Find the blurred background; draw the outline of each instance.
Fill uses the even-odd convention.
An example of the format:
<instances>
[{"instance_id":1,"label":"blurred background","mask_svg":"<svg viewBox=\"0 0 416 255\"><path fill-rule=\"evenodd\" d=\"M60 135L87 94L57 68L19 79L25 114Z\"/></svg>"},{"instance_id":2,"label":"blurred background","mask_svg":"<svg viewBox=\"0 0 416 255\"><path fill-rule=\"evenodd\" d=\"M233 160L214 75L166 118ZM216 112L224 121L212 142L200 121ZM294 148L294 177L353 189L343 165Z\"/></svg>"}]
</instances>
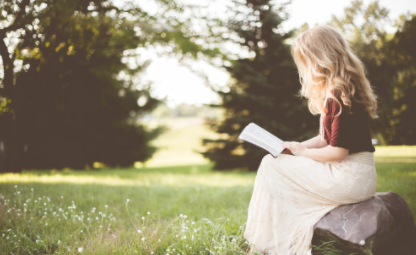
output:
<instances>
[{"instance_id":1,"label":"blurred background","mask_svg":"<svg viewBox=\"0 0 416 255\"><path fill-rule=\"evenodd\" d=\"M213 170L242 168L255 171L266 152L248 143L244 143L236 138L248 123L254 122L284 140L302 141L318 134L318 116L311 115L307 108L306 101L298 96L300 85L297 71L290 52L290 45L298 34L316 25L328 24L342 32L366 67L369 79L379 98L379 118L372 122L372 135L379 145L416 145L416 3L410 0L354 1L344 0L340 1L318 0L314 1L224 0L199 1L183 0L110 1L96 0L13 0L0 2L0 172L18 172L35 169L85 169L160 166L212 163Z\"/></svg>"}]
</instances>

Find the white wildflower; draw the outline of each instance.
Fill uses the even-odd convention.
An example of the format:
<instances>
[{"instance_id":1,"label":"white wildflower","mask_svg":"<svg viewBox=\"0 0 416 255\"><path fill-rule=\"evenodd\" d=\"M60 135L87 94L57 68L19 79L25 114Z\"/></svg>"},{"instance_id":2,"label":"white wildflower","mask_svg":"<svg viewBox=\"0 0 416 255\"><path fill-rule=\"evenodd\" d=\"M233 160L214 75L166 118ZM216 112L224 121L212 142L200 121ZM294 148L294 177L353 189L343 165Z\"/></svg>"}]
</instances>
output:
<instances>
[{"instance_id":1,"label":"white wildflower","mask_svg":"<svg viewBox=\"0 0 416 255\"><path fill-rule=\"evenodd\" d=\"M82 252L83 250L82 246L81 248L80 246L78 249L78 252Z\"/></svg>"},{"instance_id":2,"label":"white wildflower","mask_svg":"<svg viewBox=\"0 0 416 255\"><path fill-rule=\"evenodd\" d=\"M362 240L358 243L361 245L365 245L365 240Z\"/></svg>"}]
</instances>

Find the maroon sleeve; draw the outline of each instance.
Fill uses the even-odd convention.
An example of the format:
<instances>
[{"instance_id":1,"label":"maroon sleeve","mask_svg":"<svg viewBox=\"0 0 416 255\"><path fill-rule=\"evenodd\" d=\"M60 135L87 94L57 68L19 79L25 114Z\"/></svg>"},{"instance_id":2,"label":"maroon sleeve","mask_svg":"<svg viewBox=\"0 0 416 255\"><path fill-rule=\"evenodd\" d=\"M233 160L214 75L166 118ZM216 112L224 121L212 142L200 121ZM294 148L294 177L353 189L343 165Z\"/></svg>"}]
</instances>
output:
<instances>
[{"instance_id":1,"label":"maroon sleeve","mask_svg":"<svg viewBox=\"0 0 416 255\"><path fill-rule=\"evenodd\" d=\"M349 114L347 109L343 108L341 113L339 116L338 114L341 108L337 101L332 98L328 99L328 103L330 114L332 119L331 124L331 135L329 145L336 147L341 147L349 149L349 131L351 130L349 127L349 120L348 116ZM342 104L342 101L339 102Z\"/></svg>"}]
</instances>

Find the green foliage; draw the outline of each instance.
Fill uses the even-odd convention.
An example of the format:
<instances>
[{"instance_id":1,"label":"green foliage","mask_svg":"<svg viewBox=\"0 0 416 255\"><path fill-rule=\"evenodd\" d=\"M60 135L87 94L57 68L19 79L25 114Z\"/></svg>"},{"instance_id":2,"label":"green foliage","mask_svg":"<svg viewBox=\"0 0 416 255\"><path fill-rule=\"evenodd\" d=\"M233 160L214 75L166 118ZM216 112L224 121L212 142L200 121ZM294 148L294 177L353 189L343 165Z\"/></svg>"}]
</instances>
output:
<instances>
[{"instance_id":1,"label":"green foliage","mask_svg":"<svg viewBox=\"0 0 416 255\"><path fill-rule=\"evenodd\" d=\"M405 21L402 27L396 33L390 44L393 52L392 60L396 63L395 70L396 72L392 80L393 92L391 95L393 101L391 112L390 127L386 135L386 140L391 144L416 144L416 118L415 114L416 108L416 101L414 100L416 96L416 50L414 46L416 43L416 15L413 15L413 17Z\"/></svg>"},{"instance_id":2,"label":"green foliage","mask_svg":"<svg viewBox=\"0 0 416 255\"><path fill-rule=\"evenodd\" d=\"M139 65L133 68L123 62L125 50L137 47L140 40L135 34L133 24L127 20L122 21L106 16L93 17L89 15L79 14L66 19L66 24L59 20L64 15L58 15L58 20L52 19L50 25L41 30L44 39L35 50L37 55L24 58L23 65L30 65L30 71L18 73L16 84L22 91L22 103L19 117L23 125L21 133L29 148L25 156L24 168L61 168L65 167L82 168L97 161L112 166L118 165L125 166L131 165L136 161L144 161L151 157L156 148L147 145L161 130L148 131L142 126L137 126L134 120L139 115L156 107L159 102L150 97L149 87L138 90L139 84L133 83L131 78L145 67ZM141 97L146 97L146 104L139 106L137 100ZM120 79L116 76L121 72L128 78Z\"/></svg>"},{"instance_id":3,"label":"green foliage","mask_svg":"<svg viewBox=\"0 0 416 255\"><path fill-rule=\"evenodd\" d=\"M237 139L243 128L252 121L284 140L300 140L308 138L317 133L318 119L311 115L305 102L298 97L298 92L300 88L298 73L290 52L290 46L283 42L292 36L293 30L285 34L281 29L281 24L284 20L284 5L277 7L267 0L263 1L249 1L243 4L235 0L234 16L229 22L228 27L231 33L238 36L238 41L242 48L248 50L251 56L248 58L244 57L233 61L231 67L225 67L232 77L229 92L218 91L222 99L222 104L211 106L225 108L224 120L220 120L211 124L211 128L216 132L227 136L220 139L203 139L203 143L206 147L206 151L201 153L206 157L215 162L215 169L226 169L240 167L247 167L251 170L256 170L261 159L266 152L248 143L244 143Z\"/></svg>"},{"instance_id":4,"label":"green foliage","mask_svg":"<svg viewBox=\"0 0 416 255\"><path fill-rule=\"evenodd\" d=\"M4 66L0 96L0 171L19 171L23 168L81 168L90 167L95 162L101 162L109 166L128 166L137 161L143 162L150 158L157 149L149 142L166 129L159 127L149 130L142 125L137 124L138 118L156 108L160 101L150 96L151 84L143 84L140 80L140 73L148 66L148 62L140 63L136 48L147 47L154 44L169 45L172 54L196 57L199 53L211 57L218 53L217 48L209 49L202 48L194 42L190 27L189 19L184 21L181 16L187 7L168 0L155 0L160 6L156 14L150 15L129 1L119 2L117 6L110 1L102 0L93 1L79 0L70 1L62 0L53 1L47 0L31 1L30 0L1 2L0 22L4 25L0 32L0 51ZM15 39L10 41L4 39L11 35ZM166 20L166 16L173 17Z\"/></svg>"}]
</instances>

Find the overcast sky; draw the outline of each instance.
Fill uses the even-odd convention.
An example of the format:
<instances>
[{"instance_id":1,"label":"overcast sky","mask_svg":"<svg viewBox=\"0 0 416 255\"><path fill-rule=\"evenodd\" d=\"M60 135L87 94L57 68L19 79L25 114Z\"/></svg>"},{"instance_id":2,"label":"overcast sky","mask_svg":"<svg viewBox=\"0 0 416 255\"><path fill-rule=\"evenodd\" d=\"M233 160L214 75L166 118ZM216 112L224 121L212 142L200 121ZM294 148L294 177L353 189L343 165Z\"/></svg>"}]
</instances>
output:
<instances>
[{"instance_id":1,"label":"overcast sky","mask_svg":"<svg viewBox=\"0 0 416 255\"><path fill-rule=\"evenodd\" d=\"M206 103L219 102L219 98L216 93L207 88L202 79L192 73L185 67L179 65L175 59L163 58L158 58L154 52L146 50L142 52L144 58L154 59L152 63L148 68L143 78L149 81L153 81L153 96L157 98L162 98L167 95L167 104L171 107L183 102L186 103L200 105ZM333 13L336 16L342 16L344 8L350 4L350 0L295 0L287 7L291 17L282 24L285 30L299 27L306 22L311 27L317 24L323 24L329 21ZM402 14L407 12L416 13L416 0L380 0L378 4L390 10L390 18L396 19ZM226 72L212 68L201 63L199 63L208 73L211 80L220 86L226 86L229 77ZM393 26L385 29L389 32L394 32ZM365 5L374 1L364 0ZM217 0L216 5L222 2Z\"/></svg>"}]
</instances>

